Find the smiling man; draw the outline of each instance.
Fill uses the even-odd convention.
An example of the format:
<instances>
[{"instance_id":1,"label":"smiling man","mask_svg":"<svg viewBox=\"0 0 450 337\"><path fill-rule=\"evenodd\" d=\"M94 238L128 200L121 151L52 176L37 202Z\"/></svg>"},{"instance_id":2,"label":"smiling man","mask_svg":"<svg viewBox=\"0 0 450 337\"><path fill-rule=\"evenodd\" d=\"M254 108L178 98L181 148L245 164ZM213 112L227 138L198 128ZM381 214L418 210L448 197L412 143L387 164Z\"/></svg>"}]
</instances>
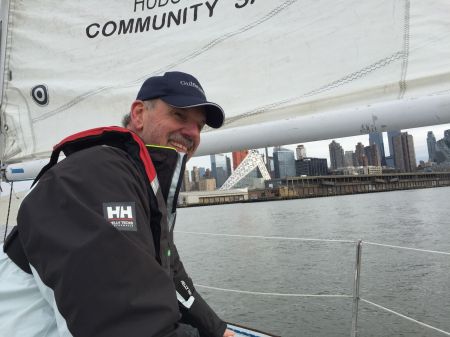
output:
<instances>
[{"instance_id":1,"label":"smiling man","mask_svg":"<svg viewBox=\"0 0 450 337\"><path fill-rule=\"evenodd\" d=\"M200 133L205 124L216 129L224 123L224 113L220 106L207 100L200 84L193 76L180 72L169 72L161 76L151 77L144 82L123 123L126 128L110 127L88 130L68 137L55 146L50 162L36 178L36 185L24 200L19 211L18 225L9 235L4 246L5 254L0 254L0 294L12 294L0 297L0 335L30 337L44 336L115 337L229 337L234 335L201 297L184 269L173 240L173 236L177 199L186 162L194 153L200 142ZM59 152L65 152L66 158L58 163Z\"/></svg>"}]
</instances>

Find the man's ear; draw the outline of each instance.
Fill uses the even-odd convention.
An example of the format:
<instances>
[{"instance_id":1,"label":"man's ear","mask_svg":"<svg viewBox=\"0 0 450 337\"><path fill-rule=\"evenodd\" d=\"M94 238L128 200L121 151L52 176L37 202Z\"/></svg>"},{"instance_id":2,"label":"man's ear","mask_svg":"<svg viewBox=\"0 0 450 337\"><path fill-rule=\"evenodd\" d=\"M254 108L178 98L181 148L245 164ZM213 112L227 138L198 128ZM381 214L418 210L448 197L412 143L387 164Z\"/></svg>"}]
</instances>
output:
<instances>
[{"instance_id":1,"label":"man's ear","mask_svg":"<svg viewBox=\"0 0 450 337\"><path fill-rule=\"evenodd\" d=\"M130 113L130 125L132 130L136 132L138 132L142 130L144 125L144 117L145 107L144 102L139 100L135 100L132 104L131 106Z\"/></svg>"}]
</instances>

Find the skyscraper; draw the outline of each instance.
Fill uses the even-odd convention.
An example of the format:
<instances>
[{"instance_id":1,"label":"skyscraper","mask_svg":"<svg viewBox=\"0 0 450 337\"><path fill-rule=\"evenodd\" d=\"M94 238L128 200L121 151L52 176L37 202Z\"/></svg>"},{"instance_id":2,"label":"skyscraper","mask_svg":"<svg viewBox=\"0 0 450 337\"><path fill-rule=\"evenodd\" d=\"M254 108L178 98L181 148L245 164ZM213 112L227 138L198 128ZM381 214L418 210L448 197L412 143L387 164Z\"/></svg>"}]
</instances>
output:
<instances>
[{"instance_id":1,"label":"skyscraper","mask_svg":"<svg viewBox=\"0 0 450 337\"><path fill-rule=\"evenodd\" d=\"M344 167L344 153L343 149L340 144L333 140L329 145L330 161L331 169L336 169Z\"/></svg>"},{"instance_id":2,"label":"skyscraper","mask_svg":"<svg viewBox=\"0 0 450 337\"><path fill-rule=\"evenodd\" d=\"M194 166L191 172L191 190L195 191L199 190L199 182L201 178L200 171L200 169L196 166Z\"/></svg>"},{"instance_id":3,"label":"skyscraper","mask_svg":"<svg viewBox=\"0 0 450 337\"><path fill-rule=\"evenodd\" d=\"M378 145L374 143L364 148L365 155L367 159L367 162L369 166L381 166L381 158Z\"/></svg>"},{"instance_id":4,"label":"skyscraper","mask_svg":"<svg viewBox=\"0 0 450 337\"><path fill-rule=\"evenodd\" d=\"M429 157L429 161L432 162L436 161L436 139L432 131L429 131L427 134L427 144Z\"/></svg>"},{"instance_id":5,"label":"skyscraper","mask_svg":"<svg viewBox=\"0 0 450 337\"><path fill-rule=\"evenodd\" d=\"M389 158L387 158L387 164L390 163L392 164L388 166L396 167L395 160L395 153L393 141L393 138L400 135L402 131L398 130L392 130L387 132L389 147Z\"/></svg>"},{"instance_id":6,"label":"skyscraper","mask_svg":"<svg viewBox=\"0 0 450 337\"><path fill-rule=\"evenodd\" d=\"M381 165L373 165L376 166L386 166L386 161L385 154L383 137L383 133L381 132L373 132L369 133L369 143L370 145L375 144L378 148L379 155L380 157L380 161Z\"/></svg>"},{"instance_id":7,"label":"skyscraper","mask_svg":"<svg viewBox=\"0 0 450 337\"><path fill-rule=\"evenodd\" d=\"M216 183L218 188L222 186L228 178L229 177L228 173L230 164L228 160L227 162L227 157L223 154L213 154L215 155L210 155L211 163L211 171L212 177L216 178Z\"/></svg>"},{"instance_id":8,"label":"skyscraper","mask_svg":"<svg viewBox=\"0 0 450 337\"><path fill-rule=\"evenodd\" d=\"M328 170L327 159L323 158L315 158L305 157L295 161L296 169L296 175L299 176L305 175L310 176L317 176L328 175Z\"/></svg>"},{"instance_id":9,"label":"skyscraper","mask_svg":"<svg viewBox=\"0 0 450 337\"><path fill-rule=\"evenodd\" d=\"M359 141L355 148L355 154L356 166L368 166L368 162L366 157L364 148L365 149L364 145L360 142Z\"/></svg>"},{"instance_id":10,"label":"skyscraper","mask_svg":"<svg viewBox=\"0 0 450 337\"><path fill-rule=\"evenodd\" d=\"M189 170L185 170L183 177L183 179L181 191L185 191L187 192L191 191L191 183L189 177Z\"/></svg>"},{"instance_id":11,"label":"skyscraper","mask_svg":"<svg viewBox=\"0 0 450 337\"><path fill-rule=\"evenodd\" d=\"M296 150L296 158L297 160L302 159L306 157L306 150L304 146L305 145L298 144Z\"/></svg>"},{"instance_id":12,"label":"skyscraper","mask_svg":"<svg viewBox=\"0 0 450 337\"><path fill-rule=\"evenodd\" d=\"M446 162L450 163L450 129L444 131L444 138L436 142L436 148L435 159L438 164Z\"/></svg>"},{"instance_id":13,"label":"skyscraper","mask_svg":"<svg viewBox=\"0 0 450 337\"><path fill-rule=\"evenodd\" d=\"M240 151L232 152L233 167L233 171L236 170L236 169L245 158L247 156L248 152L248 150L244 150Z\"/></svg>"},{"instance_id":14,"label":"skyscraper","mask_svg":"<svg viewBox=\"0 0 450 337\"><path fill-rule=\"evenodd\" d=\"M232 173L232 169L231 168L232 166L230 157L226 156L225 159L226 157L226 171L227 177L230 177Z\"/></svg>"},{"instance_id":15,"label":"skyscraper","mask_svg":"<svg viewBox=\"0 0 450 337\"><path fill-rule=\"evenodd\" d=\"M389 147L389 152L392 157L394 155L394 151L393 138L400 135L401 133L401 131L399 130L392 130L387 132Z\"/></svg>"},{"instance_id":16,"label":"skyscraper","mask_svg":"<svg viewBox=\"0 0 450 337\"><path fill-rule=\"evenodd\" d=\"M345 151L344 156L344 166L346 167L357 166L356 161L355 153L352 151Z\"/></svg>"},{"instance_id":17,"label":"skyscraper","mask_svg":"<svg viewBox=\"0 0 450 337\"><path fill-rule=\"evenodd\" d=\"M416 161L413 137L406 132L404 132L394 137L393 136L394 155L394 160L396 168L403 172L414 172L416 169Z\"/></svg>"},{"instance_id":18,"label":"skyscraper","mask_svg":"<svg viewBox=\"0 0 450 337\"><path fill-rule=\"evenodd\" d=\"M274 164L275 178L283 178L296 175L295 168L295 163L294 152L288 149L280 147L275 147L273 151L273 158Z\"/></svg>"}]
</instances>

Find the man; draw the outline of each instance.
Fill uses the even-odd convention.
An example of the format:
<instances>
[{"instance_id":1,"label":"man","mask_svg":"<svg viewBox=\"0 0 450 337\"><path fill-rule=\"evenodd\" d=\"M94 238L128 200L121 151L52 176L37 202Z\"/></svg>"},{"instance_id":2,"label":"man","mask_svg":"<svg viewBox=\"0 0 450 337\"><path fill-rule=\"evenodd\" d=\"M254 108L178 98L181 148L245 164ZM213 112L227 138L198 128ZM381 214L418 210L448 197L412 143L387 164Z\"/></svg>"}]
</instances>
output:
<instances>
[{"instance_id":1,"label":"man","mask_svg":"<svg viewBox=\"0 0 450 337\"><path fill-rule=\"evenodd\" d=\"M55 147L50 162L37 177L38 182L22 203L18 217L18 225L6 240L4 247L6 254L0 255L0 335L28 337L33 336L63 336L98 337L107 336L186 337L198 332L201 337L229 337L234 335L199 295L184 269L173 241L173 231L178 193L186 160L193 155L200 142L200 133L204 125L219 128L225 117L219 105L207 101L200 83L191 75L179 72L168 72L162 76L152 77L144 82L124 121L127 129L115 127L93 129L68 137ZM65 153L67 158L57 163L60 151Z\"/></svg>"}]
</instances>

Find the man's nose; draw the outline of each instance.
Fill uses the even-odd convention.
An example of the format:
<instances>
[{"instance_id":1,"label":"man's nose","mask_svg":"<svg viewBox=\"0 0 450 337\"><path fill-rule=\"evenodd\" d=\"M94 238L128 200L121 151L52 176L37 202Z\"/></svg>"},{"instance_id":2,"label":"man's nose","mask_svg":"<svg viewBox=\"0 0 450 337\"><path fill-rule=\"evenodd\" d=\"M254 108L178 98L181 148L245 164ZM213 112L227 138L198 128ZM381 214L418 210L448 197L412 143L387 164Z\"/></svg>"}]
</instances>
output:
<instances>
[{"instance_id":1,"label":"man's nose","mask_svg":"<svg viewBox=\"0 0 450 337\"><path fill-rule=\"evenodd\" d=\"M183 134L190 137L192 139L198 139L198 138L200 134L200 130L197 123L194 121L188 121L190 122L186 122L183 128Z\"/></svg>"}]
</instances>

